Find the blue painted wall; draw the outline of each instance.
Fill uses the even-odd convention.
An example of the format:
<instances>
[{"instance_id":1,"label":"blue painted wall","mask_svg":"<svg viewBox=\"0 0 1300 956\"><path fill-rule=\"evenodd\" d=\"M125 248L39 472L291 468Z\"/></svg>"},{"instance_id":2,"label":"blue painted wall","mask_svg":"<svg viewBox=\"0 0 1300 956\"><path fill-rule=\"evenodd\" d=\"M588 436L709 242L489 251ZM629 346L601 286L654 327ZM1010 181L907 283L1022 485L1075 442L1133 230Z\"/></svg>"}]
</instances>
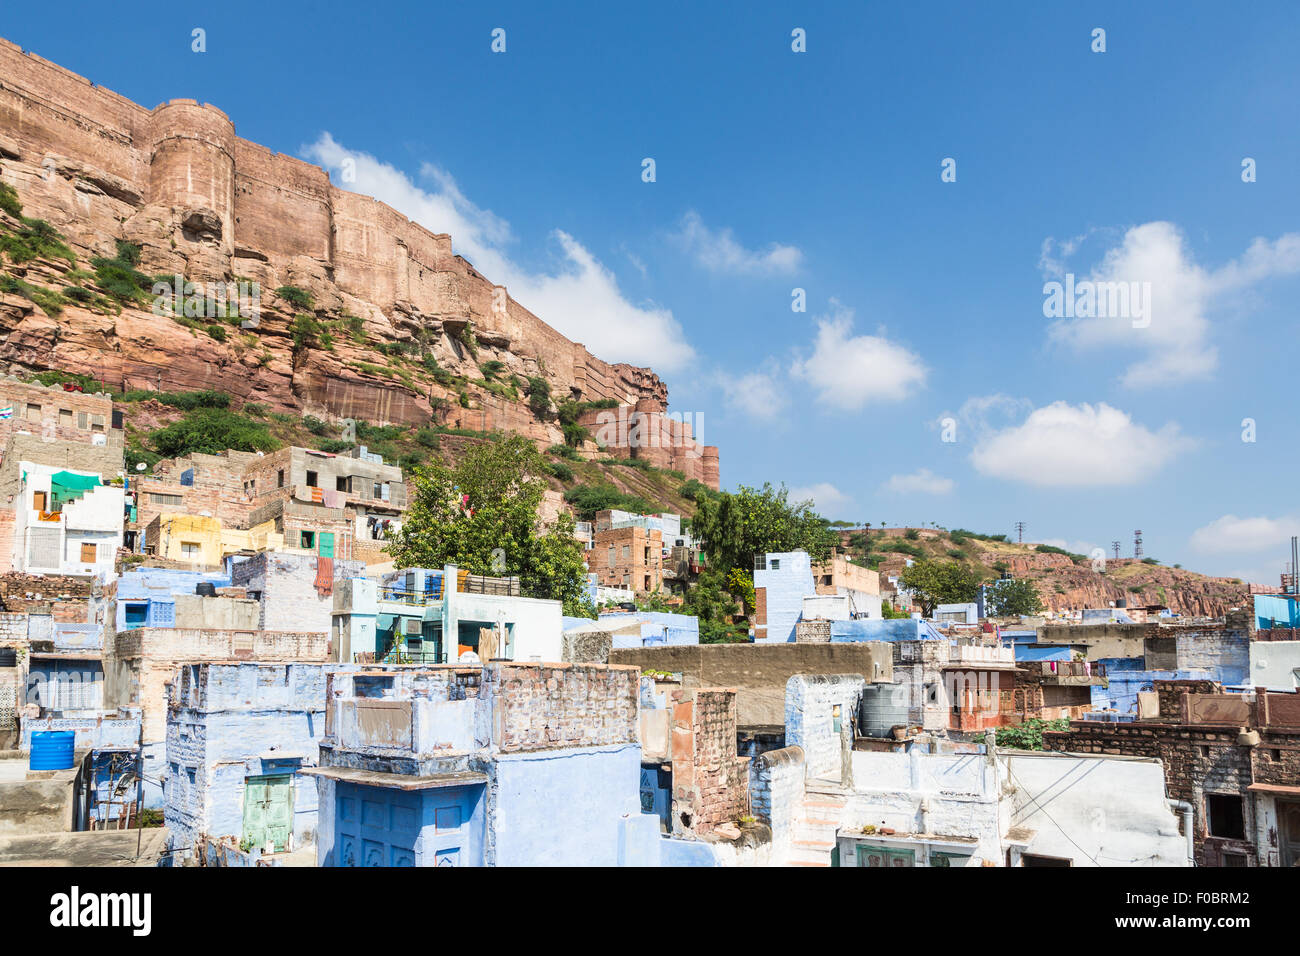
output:
<instances>
[{"instance_id":1,"label":"blue painted wall","mask_svg":"<svg viewBox=\"0 0 1300 956\"><path fill-rule=\"evenodd\" d=\"M1097 710L1113 709L1122 714L1137 714L1137 692L1154 690L1154 680L1214 679L1210 672L1197 670L1146 670L1143 658L1113 658L1100 661L1105 667L1109 686L1092 686L1091 691L1092 706Z\"/></svg>"},{"instance_id":2,"label":"blue painted wall","mask_svg":"<svg viewBox=\"0 0 1300 956\"><path fill-rule=\"evenodd\" d=\"M661 612L639 611L600 614L600 621L612 620L629 622L638 621L642 623L640 644L622 643L626 641L625 636L614 636L614 646L644 646L693 645L699 643L699 620L696 616Z\"/></svg>"},{"instance_id":3,"label":"blue painted wall","mask_svg":"<svg viewBox=\"0 0 1300 956\"><path fill-rule=\"evenodd\" d=\"M766 554L766 570L754 570L754 588L764 588L766 592L766 637L755 641L757 643L789 643L795 641L795 626L801 617L803 596L816 594L809 555L804 552ZM772 568L773 561L780 563L777 569Z\"/></svg>"},{"instance_id":4,"label":"blue painted wall","mask_svg":"<svg viewBox=\"0 0 1300 956\"><path fill-rule=\"evenodd\" d=\"M831 622L831 642L838 642L925 640L947 640L932 625L925 621L908 618L880 619L873 618Z\"/></svg>"},{"instance_id":5,"label":"blue painted wall","mask_svg":"<svg viewBox=\"0 0 1300 956\"><path fill-rule=\"evenodd\" d=\"M489 856L499 866L618 866L620 856L622 817L640 814L640 746L630 745L582 748L498 755L494 762L495 785L488 815Z\"/></svg>"},{"instance_id":6,"label":"blue painted wall","mask_svg":"<svg viewBox=\"0 0 1300 956\"><path fill-rule=\"evenodd\" d=\"M1258 629L1268 629L1273 627L1288 628L1300 628L1300 600L1282 595L1254 595L1254 605Z\"/></svg>"}]
</instances>

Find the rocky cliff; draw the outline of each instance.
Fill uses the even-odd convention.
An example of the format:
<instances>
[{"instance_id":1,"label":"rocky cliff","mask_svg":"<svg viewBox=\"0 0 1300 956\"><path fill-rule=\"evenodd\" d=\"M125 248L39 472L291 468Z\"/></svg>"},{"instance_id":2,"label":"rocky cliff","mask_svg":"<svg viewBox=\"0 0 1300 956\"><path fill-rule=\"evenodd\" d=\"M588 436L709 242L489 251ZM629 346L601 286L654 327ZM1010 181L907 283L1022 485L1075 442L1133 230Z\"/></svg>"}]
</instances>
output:
<instances>
[{"instance_id":1,"label":"rocky cliff","mask_svg":"<svg viewBox=\"0 0 1300 956\"><path fill-rule=\"evenodd\" d=\"M842 547L877 564L883 584L888 577L900 575L908 558L962 561L988 581L1004 572L1034 581L1046 609L1054 611L1109 607L1122 601L1129 606L1164 605L1182 616L1220 617L1232 607L1250 603L1249 586L1240 580L1203 575L1189 570L1128 559L1109 559L1097 569L1089 558L1033 544L1018 544L963 532L931 528L884 528L841 532Z\"/></svg>"},{"instance_id":2,"label":"rocky cliff","mask_svg":"<svg viewBox=\"0 0 1300 956\"><path fill-rule=\"evenodd\" d=\"M718 487L717 450L696 444L688 429L666 417L667 387L650 369L604 362L542 321L452 251L451 236L433 234L379 201L334 187L324 170L241 139L228 116L209 105L179 99L149 110L0 39L0 181L15 189L24 217L51 223L73 256L6 257L0 305L0 365L8 371L56 369L90 376L116 389L219 390L245 401L316 417L520 432L545 445L564 440L556 412L561 403L625 407L664 420L667 447L608 447L601 454L642 459ZM115 296L91 261L120 256L123 241L138 251L133 267L149 278L181 277L171 298ZM254 322L201 302L205 294L215 301L219 284L242 282L259 291ZM0 231L12 235L24 227L19 215L0 214Z\"/></svg>"}]
</instances>

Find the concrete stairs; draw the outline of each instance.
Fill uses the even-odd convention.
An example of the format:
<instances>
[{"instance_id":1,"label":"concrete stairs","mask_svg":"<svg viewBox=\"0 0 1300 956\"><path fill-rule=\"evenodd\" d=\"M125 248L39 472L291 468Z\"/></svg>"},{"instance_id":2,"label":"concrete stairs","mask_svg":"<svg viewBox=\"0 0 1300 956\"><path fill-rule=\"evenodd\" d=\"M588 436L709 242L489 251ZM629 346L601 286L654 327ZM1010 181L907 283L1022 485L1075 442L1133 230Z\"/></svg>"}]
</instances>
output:
<instances>
[{"instance_id":1,"label":"concrete stairs","mask_svg":"<svg viewBox=\"0 0 1300 956\"><path fill-rule=\"evenodd\" d=\"M794 820L790 853L786 865L809 867L830 867L831 855L845 804L844 798L832 793L818 792L809 792L805 796Z\"/></svg>"}]
</instances>

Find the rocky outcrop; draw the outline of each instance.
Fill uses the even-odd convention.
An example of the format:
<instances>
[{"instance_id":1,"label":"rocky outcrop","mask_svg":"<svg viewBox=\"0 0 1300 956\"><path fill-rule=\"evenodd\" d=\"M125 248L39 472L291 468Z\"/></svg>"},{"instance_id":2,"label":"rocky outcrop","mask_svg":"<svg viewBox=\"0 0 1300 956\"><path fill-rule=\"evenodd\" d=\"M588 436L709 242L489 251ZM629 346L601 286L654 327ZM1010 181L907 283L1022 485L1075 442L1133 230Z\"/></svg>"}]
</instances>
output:
<instances>
[{"instance_id":1,"label":"rocky outcrop","mask_svg":"<svg viewBox=\"0 0 1300 956\"><path fill-rule=\"evenodd\" d=\"M113 309L70 300L56 316L16 295L0 297L0 364L12 371L56 369L85 374L119 389L214 389L279 410L384 423L439 423L458 427L516 431L548 445L562 439L553 415L534 410L518 385L529 378L545 380L556 400L609 401L664 413L668 388L650 369L604 362L553 329L452 251L450 236L431 233L380 202L333 186L324 170L237 137L232 120L214 106L178 99L148 110L0 39L0 179L15 188L29 217L45 219L62 233L84 271L91 256L116 256L118 239L140 248L139 270L149 276L178 276L202 293L223 282L254 282L262 295L255 328L221 323L214 338L202 316L168 314L166 307ZM2 266L12 276L56 291L70 284L103 293L85 274L69 278L69 264L60 260ZM717 487L717 453L681 455L681 471ZM310 307L283 302L273 291L288 285L308 293Z\"/></svg>"}]
</instances>

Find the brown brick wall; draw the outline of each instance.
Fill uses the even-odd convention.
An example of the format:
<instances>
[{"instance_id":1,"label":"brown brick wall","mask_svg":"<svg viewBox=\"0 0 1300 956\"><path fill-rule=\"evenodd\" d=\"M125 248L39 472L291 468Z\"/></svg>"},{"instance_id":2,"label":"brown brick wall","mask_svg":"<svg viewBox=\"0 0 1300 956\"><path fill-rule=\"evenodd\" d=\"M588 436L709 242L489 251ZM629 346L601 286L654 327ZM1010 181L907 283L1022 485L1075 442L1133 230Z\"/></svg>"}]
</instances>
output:
<instances>
[{"instance_id":1,"label":"brown brick wall","mask_svg":"<svg viewBox=\"0 0 1300 956\"><path fill-rule=\"evenodd\" d=\"M736 690L717 688L699 688L691 690L677 690L672 693L673 720L671 733L673 833L703 835L722 823L733 821L746 812L748 805L748 759L736 754L737 729Z\"/></svg>"},{"instance_id":2,"label":"brown brick wall","mask_svg":"<svg viewBox=\"0 0 1300 956\"><path fill-rule=\"evenodd\" d=\"M594 545L586 554L590 570L597 575L599 583L604 586L623 587L625 575L629 578L628 586L637 592L652 592L663 588L662 533L632 526L595 532L593 537ZM610 548L613 548L613 567L610 563ZM624 547L629 553L624 557Z\"/></svg>"}]
</instances>

